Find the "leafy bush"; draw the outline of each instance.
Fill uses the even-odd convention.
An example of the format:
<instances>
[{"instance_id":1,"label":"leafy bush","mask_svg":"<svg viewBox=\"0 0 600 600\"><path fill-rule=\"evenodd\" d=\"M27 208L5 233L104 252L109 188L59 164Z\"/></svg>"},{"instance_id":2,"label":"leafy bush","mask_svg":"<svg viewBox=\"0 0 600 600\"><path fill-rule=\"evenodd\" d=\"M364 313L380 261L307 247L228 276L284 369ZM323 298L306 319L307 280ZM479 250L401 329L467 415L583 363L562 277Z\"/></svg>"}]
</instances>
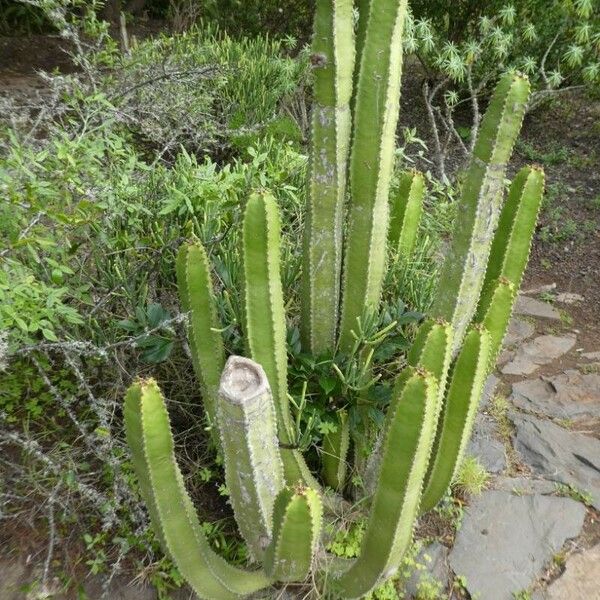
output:
<instances>
[{"instance_id":1,"label":"leafy bush","mask_svg":"<svg viewBox=\"0 0 600 600\"><path fill-rule=\"evenodd\" d=\"M207 0L203 5L203 18L216 22L229 31L248 35L262 35L266 33L285 34L295 36L304 41L308 40L311 30L314 0L303 0L299 1L289 0Z\"/></svg>"},{"instance_id":2,"label":"leafy bush","mask_svg":"<svg viewBox=\"0 0 600 600\"><path fill-rule=\"evenodd\" d=\"M302 89L307 73L307 53L302 51L296 59L286 54L295 47L293 40L285 42L264 37L248 38L234 38L214 27L200 26L175 36L162 35L135 46L130 56L121 62L115 76L107 82L108 96L115 105L115 117L161 151L173 153L181 144L193 153L223 151L242 136L256 135L269 131L283 120L292 138L299 138L300 132L293 118L283 116L283 106L289 106Z\"/></svg>"},{"instance_id":3,"label":"leafy bush","mask_svg":"<svg viewBox=\"0 0 600 600\"><path fill-rule=\"evenodd\" d=\"M498 73L510 69L518 69L528 74L533 83L544 89L555 89L562 85L583 82L596 85L600 82L600 5L597 0L554 0L550 2L532 2L528 1L480 3L469 1L442 8L438 2L422 3L415 7L415 19L407 37L408 48L415 51L430 71L444 75L465 91L473 83L477 88L484 78L486 86L496 79Z\"/></svg>"},{"instance_id":4,"label":"leafy bush","mask_svg":"<svg viewBox=\"0 0 600 600\"><path fill-rule=\"evenodd\" d=\"M526 72L533 84L534 91L529 107L530 111L548 98L579 86L598 89L600 85L600 8L599 0L555 0L551 2L505 1L482 3L469 0L451 4L432 0L413 6L414 15L405 35L405 48L417 56L425 71L423 91L436 159L437 174L443 180L448 180L445 156L456 149L467 159L472 151L482 112L480 106L487 98L491 85L500 74L509 71Z\"/></svg>"}]
</instances>

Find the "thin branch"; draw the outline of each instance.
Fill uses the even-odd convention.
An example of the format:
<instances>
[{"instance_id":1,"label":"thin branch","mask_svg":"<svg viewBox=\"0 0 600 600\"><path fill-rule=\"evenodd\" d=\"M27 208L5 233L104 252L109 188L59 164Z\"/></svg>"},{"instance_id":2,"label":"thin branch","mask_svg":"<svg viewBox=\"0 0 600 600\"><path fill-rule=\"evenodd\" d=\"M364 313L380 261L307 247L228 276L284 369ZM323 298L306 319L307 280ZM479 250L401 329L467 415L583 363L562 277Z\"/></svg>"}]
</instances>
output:
<instances>
[{"instance_id":1,"label":"thin branch","mask_svg":"<svg viewBox=\"0 0 600 600\"><path fill-rule=\"evenodd\" d=\"M108 99L112 102L121 99L121 98L134 92L141 88L165 79L181 77L192 75L202 76L219 70L216 66L210 66L202 69L193 69L178 71L165 72L161 74L138 83L130 88L122 91Z\"/></svg>"}]
</instances>

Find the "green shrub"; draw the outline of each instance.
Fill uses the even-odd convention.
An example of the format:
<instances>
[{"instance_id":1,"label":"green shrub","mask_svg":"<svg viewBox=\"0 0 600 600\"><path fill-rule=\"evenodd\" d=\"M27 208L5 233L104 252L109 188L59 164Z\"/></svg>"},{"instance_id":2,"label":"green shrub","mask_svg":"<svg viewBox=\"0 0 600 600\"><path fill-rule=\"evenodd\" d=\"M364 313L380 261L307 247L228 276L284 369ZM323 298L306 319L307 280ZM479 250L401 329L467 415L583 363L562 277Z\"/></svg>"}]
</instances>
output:
<instances>
[{"instance_id":1,"label":"green shrub","mask_svg":"<svg viewBox=\"0 0 600 600\"><path fill-rule=\"evenodd\" d=\"M409 49L414 50L432 72L449 78L460 91L467 91L470 85L479 90L494 81L499 72L515 69L525 72L539 89L549 90L576 83L586 83L597 86L600 82L600 3L596 0L571 0L494 2L484 4L470 0L450 6L435 0L418 4L413 7L415 18L406 40Z\"/></svg>"},{"instance_id":2,"label":"green shrub","mask_svg":"<svg viewBox=\"0 0 600 600\"><path fill-rule=\"evenodd\" d=\"M234 38L212 26L203 25L174 36L163 35L143 42L133 48L130 57L122 60L114 76L107 81L108 98L115 104L115 116L160 151L174 154L181 145L195 154L227 150L235 140L242 147L258 135L280 129L285 137L300 138L301 134L294 119L284 115L284 107L292 105L295 97L303 94L303 86L307 76L307 52L301 52L295 59L288 54L294 47L294 41L282 41L260 36L253 38Z\"/></svg>"}]
</instances>

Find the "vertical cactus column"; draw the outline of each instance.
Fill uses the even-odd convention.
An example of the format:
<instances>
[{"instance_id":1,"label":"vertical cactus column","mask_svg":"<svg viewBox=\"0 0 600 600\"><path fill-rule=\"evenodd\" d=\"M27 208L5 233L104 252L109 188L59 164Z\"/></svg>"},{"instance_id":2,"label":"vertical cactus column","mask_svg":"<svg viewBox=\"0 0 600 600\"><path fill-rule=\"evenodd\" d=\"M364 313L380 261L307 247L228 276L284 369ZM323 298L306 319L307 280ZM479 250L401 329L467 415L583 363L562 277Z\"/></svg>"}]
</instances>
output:
<instances>
[{"instance_id":1,"label":"vertical cactus column","mask_svg":"<svg viewBox=\"0 0 600 600\"><path fill-rule=\"evenodd\" d=\"M291 485L302 482L312 487L318 487L299 451L292 447L287 380L286 322L280 272L280 221L276 202L272 195L267 193L255 193L249 198L244 217L243 234L244 289L245 301L245 333L252 359L262 366L266 374L273 396L277 419L277 427L286 482Z\"/></svg>"},{"instance_id":2,"label":"vertical cactus column","mask_svg":"<svg viewBox=\"0 0 600 600\"><path fill-rule=\"evenodd\" d=\"M422 482L425 475L435 428L435 415L438 391L435 378L422 369L407 368L399 377L386 418L376 489L360 555L334 585L342 598L361 598L368 593L381 581L394 574L410 541L419 504Z\"/></svg>"},{"instance_id":3,"label":"vertical cactus column","mask_svg":"<svg viewBox=\"0 0 600 600\"><path fill-rule=\"evenodd\" d=\"M232 356L228 360L222 375L219 393L218 417L224 458L226 481L237 524L255 559L260 560L271 538L273 503L284 486L283 468L280 456L275 412L270 388L264 371L260 365L246 358Z\"/></svg>"},{"instance_id":4,"label":"vertical cactus column","mask_svg":"<svg viewBox=\"0 0 600 600\"><path fill-rule=\"evenodd\" d=\"M358 14L358 20L356 25L355 46L354 77L353 78L354 86L352 104L352 112L354 112L356 96L356 91L358 87L358 82L360 71L360 66L366 35L367 24L369 19L371 0L354 0L354 6Z\"/></svg>"},{"instance_id":5,"label":"vertical cactus column","mask_svg":"<svg viewBox=\"0 0 600 600\"><path fill-rule=\"evenodd\" d=\"M402 174L398 191L391 200L390 223L388 238L389 249L402 259L406 260L410 259L417 236L423 208L423 201L425 193L425 183L423 174L416 171L410 171Z\"/></svg>"},{"instance_id":6,"label":"vertical cactus column","mask_svg":"<svg viewBox=\"0 0 600 600\"><path fill-rule=\"evenodd\" d=\"M496 233L491 247L490 256L485 275L483 289L485 290L501 277L508 279L518 291L528 259L531 244L542 200L545 182L545 176L543 170L539 167L526 166L519 171L511 184L507 198L501 212Z\"/></svg>"},{"instance_id":7,"label":"vertical cactus column","mask_svg":"<svg viewBox=\"0 0 600 600\"><path fill-rule=\"evenodd\" d=\"M321 499L316 491L310 488L297 487L281 490L275 502L273 513L273 539L265 554L265 570L269 576L278 581L285 582L303 581L309 574L315 552L318 544L321 530L323 510Z\"/></svg>"},{"instance_id":8,"label":"vertical cactus column","mask_svg":"<svg viewBox=\"0 0 600 600\"><path fill-rule=\"evenodd\" d=\"M301 334L304 349L316 355L333 350L335 345L338 314L342 253L343 218L347 164L351 122L350 105L354 59L352 0L317 0L312 51L312 62L314 74L314 102L312 110L312 142L303 257Z\"/></svg>"},{"instance_id":9,"label":"vertical cactus column","mask_svg":"<svg viewBox=\"0 0 600 600\"><path fill-rule=\"evenodd\" d=\"M466 336L460 352L453 366L449 387L446 394L432 454L432 459L429 466L420 507L421 512L425 512L435 506L444 495L456 474L461 462L467 444L471 435L473 423L485 381L489 361L490 337L486 330L480 327L475 327Z\"/></svg>"},{"instance_id":10,"label":"vertical cactus column","mask_svg":"<svg viewBox=\"0 0 600 600\"><path fill-rule=\"evenodd\" d=\"M396 126L399 112L400 84L402 68L402 39L407 10L406 0L371 0L362 52L355 103L354 128L350 161L350 200L348 230L344 264L342 306L339 343L343 352L349 350L353 342L352 331L356 329L357 321L367 311L375 310L379 303L385 264L387 235L389 215L388 198L390 180L394 159Z\"/></svg>"},{"instance_id":11,"label":"vertical cactus column","mask_svg":"<svg viewBox=\"0 0 600 600\"><path fill-rule=\"evenodd\" d=\"M502 199L506 167L522 123L530 90L529 82L523 75L507 74L498 84L482 123L470 166L465 180L457 214L457 227L441 272L437 296L431 314L443 318L452 324L454 331L454 353L458 349L475 311L483 283L494 231L497 225Z\"/></svg>"},{"instance_id":12,"label":"vertical cactus column","mask_svg":"<svg viewBox=\"0 0 600 600\"><path fill-rule=\"evenodd\" d=\"M337 431L324 435L322 454L322 473L325 483L337 491L343 491L348 469L348 454L350 443L350 426L347 412L343 410L338 412L337 417Z\"/></svg>"},{"instance_id":13,"label":"vertical cactus column","mask_svg":"<svg viewBox=\"0 0 600 600\"><path fill-rule=\"evenodd\" d=\"M516 176L511 185L506 202L501 211L498 227L491 246L490 256L485 275L481 296L475 317L475 321L482 323L491 334L491 345L490 360L495 362L507 329L515 298L520 286L528 260L532 241L543 196L545 178L543 170L538 167L523 167Z\"/></svg>"},{"instance_id":14,"label":"vertical cactus column","mask_svg":"<svg viewBox=\"0 0 600 600\"><path fill-rule=\"evenodd\" d=\"M216 308L208 258L201 242L183 243L177 255L177 280L182 309L189 313L188 332L193 364L197 376L201 383L204 406L214 440L218 443L218 436L216 430L216 409L219 381L225 361L224 350Z\"/></svg>"},{"instance_id":15,"label":"vertical cactus column","mask_svg":"<svg viewBox=\"0 0 600 600\"><path fill-rule=\"evenodd\" d=\"M271 579L262 572L247 572L230 565L214 552L205 536L192 503L185 489L183 478L175 459L173 442L167 410L158 386L153 380L137 382L128 390L124 408L127 439L141 491L149 511L153 526L164 550L173 560L179 571L200 598L223 600L233 600L253 593L270 585Z\"/></svg>"}]
</instances>

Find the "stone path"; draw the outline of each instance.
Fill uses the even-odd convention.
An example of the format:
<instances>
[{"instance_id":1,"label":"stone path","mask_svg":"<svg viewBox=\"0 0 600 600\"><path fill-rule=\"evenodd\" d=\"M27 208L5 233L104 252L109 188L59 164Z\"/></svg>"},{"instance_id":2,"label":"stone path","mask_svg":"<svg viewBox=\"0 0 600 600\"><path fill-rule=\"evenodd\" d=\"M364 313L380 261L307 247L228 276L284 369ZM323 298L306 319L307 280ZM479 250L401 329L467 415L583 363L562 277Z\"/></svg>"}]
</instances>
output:
<instances>
[{"instance_id":1,"label":"stone path","mask_svg":"<svg viewBox=\"0 0 600 600\"><path fill-rule=\"evenodd\" d=\"M511 600L515 598L538 600L600 600L600 525L600 482L600 339L596 348L577 348L577 331L570 328L562 310L582 301L580 296L554 290L556 286L545 286L519 297L499 362L499 377L491 376L478 414L468 451L494 476L488 489L479 496L470 499L452 548L434 546L436 559L429 567L430 575L442 582L454 578L473 600ZM503 429L505 440L501 437L493 406L494 389L509 400ZM533 296L553 292L561 310ZM408 590L416 598L414 575ZM511 439L506 439L506 422L512 429Z\"/></svg>"}]
</instances>

